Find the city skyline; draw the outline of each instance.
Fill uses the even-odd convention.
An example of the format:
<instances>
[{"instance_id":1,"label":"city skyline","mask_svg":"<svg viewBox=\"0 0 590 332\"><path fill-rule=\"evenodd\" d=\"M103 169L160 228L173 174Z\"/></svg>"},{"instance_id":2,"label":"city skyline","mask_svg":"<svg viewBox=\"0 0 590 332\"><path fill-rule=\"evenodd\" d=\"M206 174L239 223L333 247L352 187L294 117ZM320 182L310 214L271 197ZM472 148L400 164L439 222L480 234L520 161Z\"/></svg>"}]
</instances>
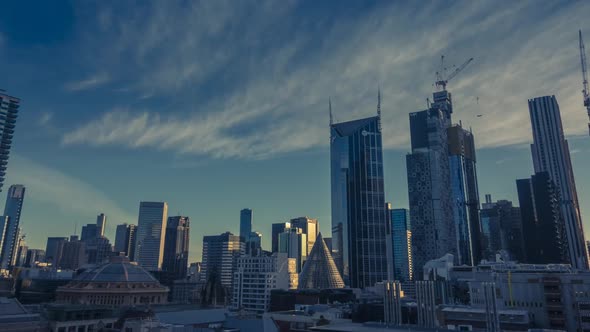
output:
<instances>
[{"instance_id":1,"label":"city skyline","mask_svg":"<svg viewBox=\"0 0 590 332\"><path fill-rule=\"evenodd\" d=\"M223 3L205 9L194 3L189 9L146 5L141 9L147 21L139 24L118 8L84 6L61 11L64 24L39 33L44 19L25 32L18 28L40 15L34 12L26 19L18 15L0 23L0 59L9 65L0 69L1 77L12 77L0 86L21 100L21 111L4 187L21 182L27 189L27 202L20 222L30 248L45 248L46 237L69 236L77 226L92 223L101 211L108 217L106 236L113 242L116 224L137 224L137 206L140 201L166 201L171 211L191 217L193 240L229 230L238 235L238 211L246 207L254 209L254 228L263 233L263 247L270 249L271 224L304 215L317 218L323 235L331 235L328 121L328 97L338 123L375 114L377 88L381 85L386 198L396 208L408 208L405 157L410 148L407 114L425 108L441 53L451 65L473 56L476 61L450 85L457 111L453 118L463 120L465 128L473 127L477 150L480 200L488 192L496 198L518 202L514 179L528 177L534 172L528 145L533 142L526 100L535 97L555 94L560 103L565 133L569 142L585 228L590 228L590 180L582 173L590 161L590 146L582 102L577 39L579 27L590 36L590 27L583 19L590 10L588 3L537 6L523 2L504 12L494 12L485 22L474 21L494 3L488 2L446 9L433 5L425 6L414 24L402 16L418 9L397 4L370 3L353 9L315 7L304 3L277 10L272 3L261 7L260 22L246 28L251 38L230 48L226 60L215 60L221 49L211 44L218 36L234 41L232 31L222 32L234 18L242 29L247 23L237 9L222 17L211 15L220 30L208 30L202 25L190 25L191 34L183 35L176 24L169 27L189 49L169 45L172 55L154 61L162 52L156 45L169 36L155 33L139 44L143 30L159 30L158 11L178 16L180 25L203 13L218 12L216 6L232 7ZM261 39L264 46L252 56L251 69L237 59L265 29L276 29L280 21L288 24L275 32L293 44ZM128 35L114 38L113 46L122 53L88 54L105 40L90 41L85 35L99 29L112 38L124 25ZM37 71L40 61L31 49L46 51L54 68L75 67L59 80L48 70ZM438 10L443 18L454 13L456 20L443 30L437 21L427 28L403 35ZM197 67L190 59L192 37L206 49L194 58L212 58L211 69ZM314 9L319 13L308 18L318 26L301 29L297 17ZM192 241L189 261L201 260L201 240ZM135 64L121 71L117 58L130 51ZM61 63L57 55L67 52L82 54L78 62ZM258 78L252 78L253 72L263 69L262 59L268 59L273 70L262 70ZM223 88L204 101L196 101L218 86ZM492 34L485 39L476 34L496 29L501 38ZM556 24L565 17L581 26ZM38 83L27 79L29 69L36 72ZM519 32L506 38L501 32L516 28ZM460 24L472 24L470 31L457 31ZM317 71L323 77L310 85L300 83L313 80ZM320 59L339 54L331 64ZM322 39L314 35L320 30L327 31ZM154 69L151 75L138 63ZM472 42L483 38L490 44ZM227 64L228 73L218 67ZM130 124L126 131L119 124Z\"/></svg>"}]
</instances>

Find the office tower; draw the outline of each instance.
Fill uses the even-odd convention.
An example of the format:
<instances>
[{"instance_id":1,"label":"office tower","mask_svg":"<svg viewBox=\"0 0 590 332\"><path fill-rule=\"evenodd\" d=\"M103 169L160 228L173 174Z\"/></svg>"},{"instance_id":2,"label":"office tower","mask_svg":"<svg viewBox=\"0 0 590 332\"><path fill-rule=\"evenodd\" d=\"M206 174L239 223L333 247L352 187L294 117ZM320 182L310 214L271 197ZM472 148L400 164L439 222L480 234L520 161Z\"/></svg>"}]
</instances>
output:
<instances>
[{"instance_id":1,"label":"office tower","mask_svg":"<svg viewBox=\"0 0 590 332\"><path fill-rule=\"evenodd\" d=\"M35 267L36 263L45 261L45 251L40 249L29 249L27 252L27 258L26 256L25 266L28 267Z\"/></svg>"},{"instance_id":2,"label":"office tower","mask_svg":"<svg viewBox=\"0 0 590 332\"><path fill-rule=\"evenodd\" d=\"M249 238L248 242L246 244L246 255L257 256L261 255L262 253L262 249L261 245L262 241L262 234L259 232L251 232Z\"/></svg>"},{"instance_id":3,"label":"office tower","mask_svg":"<svg viewBox=\"0 0 590 332\"><path fill-rule=\"evenodd\" d=\"M545 96L528 100L533 136L533 143L531 147L535 173L546 172L557 188L560 199L559 203L562 216L565 223L565 235L568 246L568 254L573 268L588 269L588 260L580 211L568 143L564 136L559 106L555 96Z\"/></svg>"},{"instance_id":4,"label":"office tower","mask_svg":"<svg viewBox=\"0 0 590 332\"><path fill-rule=\"evenodd\" d=\"M6 233L6 229L8 225L9 221L9 217L7 216L0 216L0 263L2 257L1 257L3 245L5 239Z\"/></svg>"},{"instance_id":5,"label":"office tower","mask_svg":"<svg viewBox=\"0 0 590 332\"><path fill-rule=\"evenodd\" d=\"M242 209L240 212L240 237L242 238L244 242L248 242L250 234L252 231L252 211L253 210L245 208L247 209Z\"/></svg>"},{"instance_id":6,"label":"office tower","mask_svg":"<svg viewBox=\"0 0 590 332\"><path fill-rule=\"evenodd\" d=\"M473 133L462 128L461 125L453 125L447 129L449 148L449 157L454 221L457 244L458 263L462 265L476 265L481 259L481 252L480 248L481 236L481 227L479 217L479 197L476 166L476 158L474 138Z\"/></svg>"},{"instance_id":7,"label":"office tower","mask_svg":"<svg viewBox=\"0 0 590 332\"><path fill-rule=\"evenodd\" d=\"M0 90L0 158L0 190L2 189L4 182L10 150L13 138L16 121L19 107L20 99L6 94L4 90Z\"/></svg>"},{"instance_id":8,"label":"office tower","mask_svg":"<svg viewBox=\"0 0 590 332\"><path fill-rule=\"evenodd\" d=\"M348 286L355 288L366 288L388 278L386 234L388 219L385 207L383 172L383 163L380 115L380 99L379 97L378 116L334 124L330 123L331 182L332 248L333 257L343 279Z\"/></svg>"},{"instance_id":9,"label":"office tower","mask_svg":"<svg viewBox=\"0 0 590 332\"><path fill-rule=\"evenodd\" d=\"M64 243L68 241L68 238L64 237L48 237L47 242L45 253L46 253L45 260L47 263L51 263L55 267L59 266L59 264L63 251L63 247Z\"/></svg>"},{"instance_id":10,"label":"office tower","mask_svg":"<svg viewBox=\"0 0 590 332\"><path fill-rule=\"evenodd\" d=\"M183 216L174 216L168 218L168 222L166 228L163 258L162 269L167 275L167 279L171 281L186 278L187 276L190 232L190 222L189 217Z\"/></svg>"},{"instance_id":11,"label":"office tower","mask_svg":"<svg viewBox=\"0 0 590 332\"><path fill-rule=\"evenodd\" d=\"M168 207L166 202L140 202L138 222L136 237L135 257L135 261L144 268L149 271L155 271L160 269L162 263L165 235L167 219L167 209Z\"/></svg>"},{"instance_id":12,"label":"office tower","mask_svg":"<svg viewBox=\"0 0 590 332\"><path fill-rule=\"evenodd\" d=\"M307 237L307 253L309 254L311 251L318 235L319 231L319 227L317 219L313 219L306 216L304 217L300 217L292 219L290 221L291 226L294 227L300 228Z\"/></svg>"},{"instance_id":13,"label":"office tower","mask_svg":"<svg viewBox=\"0 0 590 332\"><path fill-rule=\"evenodd\" d=\"M421 276L424 264L430 260L438 258L448 253L457 256L457 244L453 214L453 207L450 176L449 148L447 130L451 123L451 114L452 110L451 95L446 90L434 93L435 101L430 109L410 114L410 124L412 153L406 156L408 180L408 195L409 201L413 248L412 257L415 275Z\"/></svg>"},{"instance_id":14,"label":"office tower","mask_svg":"<svg viewBox=\"0 0 590 332\"><path fill-rule=\"evenodd\" d=\"M113 256L113 248L109 241L106 237L102 236L102 237L97 238L86 241L82 241L85 243L85 253L88 264L94 264L98 265L109 261L110 257Z\"/></svg>"},{"instance_id":15,"label":"office tower","mask_svg":"<svg viewBox=\"0 0 590 332\"><path fill-rule=\"evenodd\" d=\"M24 234L23 236L19 236L19 239L17 247L16 254L13 261L12 266L16 266L19 267L24 266L26 259L28 250L28 246L26 244ZM20 233L23 230L19 230Z\"/></svg>"},{"instance_id":16,"label":"office tower","mask_svg":"<svg viewBox=\"0 0 590 332\"><path fill-rule=\"evenodd\" d=\"M237 258L244 254L245 250L245 244L240 240L240 236L236 236L229 232L219 235L203 237L203 245L201 271L202 281L213 285L218 284L226 288L231 288L232 284L233 272L236 266Z\"/></svg>"},{"instance_id":17,"label":"office tower","mask_svg":"<svg viewBox=\"0 0 590 332\"><path fill-rule=\"evenodd\" d=\"M104 232L106 227L106 216L102 213L97 216L97 220L96 224L97 228L97 232L96 236L99 237L104 236Z\"/></svg>"},{"instance_id":18,"label":"office tower","mask_svg":"<svg viewBox=\"0 0 590 332\"><path fill-rule=\"evenodd\" d=\"M490 260L495 260L495 255L501 250L508 252L511 260L522 262L526 261L525 260L521 215L519 207L514 207L511 201L503 200L499 200L496 202L492 202L491 195L486 195L486 201L482 206L480 213L480 217L482 228L482 235L481 239L482 249L482 258Z\"/></svg>"},{"instance_id":19,"label":"office tower","mask_svg":"<svg viewBox=\"0 0 590 332\"><path fill-rule=\"evenodd\" d=\"M411 281L413 277L412 250L412 234L410 224L409 214L407 209L390 209L391 218L391 222L393 250L393 279L399 281L404 282Z\"/></svg>"},{"instance_id":20,"label":"office tower","mask_svg":"<svg viewBox=\"0 0 590 332\"><path fill-rule=\"evenodd\" d=\"M287 253L289 258L295 258L297 266L297 273L301 272L301 269L306 260L307 256L307 237L300 228L292 227L279 235L278 248L279 246L278 252Z\"/></svg>"},{"instance_id":21,"label":"office tower","mask_svg":"<svg viewBox=\"0 0 590 332\"><path fill-rule=\"evenodd\" d=\"M325 289L344 288L345 285L329 250L319 233L313 247L299 276L298 289Z\"/></svg>"},{"instance_id":22,"label":"office tower","mask_svg":"<svg viewBox=\"0 0 590 332\"><path fill-rule=\"evenodd\" d=\"M115 253L119 253L123 252L127 257L128 245L128 231L129 225L125 223L123 224L117 225L116 228L114 248Z\"/></svg>"},{"instance_id":23,"label":"office tower","mask_svg":"<svg viewBox=\"0 0 590 332\"><path fill-rule=\"evenodd\" d=\"M115 253L122 253L126 256L132 261L134 260L135 240L136 225L123 223L123 224L117 225L114 249Z\"/></svg>"},{"instance_id":24,"label":"office tower","mask_svg":"<svg viewBox=\"0 0 590 332\"><path fill-rule=\"evenodd\" d=\"M567 240L563 230L565 226L560 209L560 201L559 190L552 180L547 172L541 172L534 175L529 179L523 179L517 180L517 187L523 225L524 243L527 263L540 264L569 263Z\"/></svg>"},{"instance_id":25,"label":"office tower","mask_svg":"<svg viewBox=\"0 0 590 332\"><path fill-rule=\"evenodd\" d=\"M288 222L282 222L280 223L274 223L272 224L271 245L271 250L274 254L274 252L279 252L278 240L280 234L291 228L291 224Z\"/></svg>"},{"instance_id":26,"label":"office tower","mask_svg":"<svg viewBox=\"0 0 590 332\"><path fill-rule=\"evenodd\" d=\"M80 239L82 241L89 241L93 239L96 239L98 233L98 229L97 224L87 224L82 227Z\"/></svg>"},{"instance_id":27,"label":"office tower","mask_svg":"<svg viewBox=\"0 0 590 332\"><path fill-rule=\"evenodd\" d=\"M241 257L237 259L237 267L234 273L232 307L236 310L244 310L261 314L269 310L271 290L276 289L288 289L293 288L292 280L297 280L296 266L294 258L288 258L286 253L275 253L269 256L264 255L255 257L247 256Z\"/></svg>"},{"instance_id":28,"label":"office tower","mask_svg":"<svg viewBox=\"0 0 590 332\"><path fill-rule=\"evenodd\" d=\"M6 203L5 207L4 216L8 217L5 228L3 243L0 254L1 260L0 267L5 269L16 264L19 236L19 226L21 213L25 195L25 187L22 185L11 185L8 191Z\"/></svg>"},{"instance_id":29,"label":"office tower","mask_svg":"<svg viewBox=\"0 0 590 332\"><path fill-rule=\"evenodd\" d=\"M86 243L78 240L68 241L63 244L62 254L59 265L60 269L71 270L76 270L81 267L87 262L86 251Z\"/></svg>"}]
</instances>

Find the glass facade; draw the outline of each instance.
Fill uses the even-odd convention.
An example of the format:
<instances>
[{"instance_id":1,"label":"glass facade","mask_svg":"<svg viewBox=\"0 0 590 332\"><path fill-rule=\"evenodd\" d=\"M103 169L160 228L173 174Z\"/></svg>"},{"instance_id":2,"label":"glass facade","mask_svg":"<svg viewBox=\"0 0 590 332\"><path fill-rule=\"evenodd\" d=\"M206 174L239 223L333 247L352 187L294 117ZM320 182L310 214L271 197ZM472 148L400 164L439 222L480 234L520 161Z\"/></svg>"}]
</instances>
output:
<instances>
[{"instance_id":1,"label":"glass facade","mask_svg":"<svg viewBox=\"0 0 590 332\"><path fill-rule=\"evenodd\" d=\"M4 230L4 235L1 241L2 245L0 254L1 260L0 266L5 269L16 264L17 254L19 239L19 228L21 213L25 195L25 187L22 185L11 185L8 191L4 214L6 223Z\"/></svg>"},{"instance_id":2,"label":"glass facade","mask_svg":"<svg viewBox=\"0 0 590 332\"><path fill-rule=\"evenodd\" d=\"M242 209L240 212L240 236L244 242L248 242L250 234L252 231L252 210L250 209Z\"/></svg>"},{"instance_id":3,"label":"glass facade","mask_svg":"<svg viewBox=\"0 0 590 332\"><path fill-rule=\"evenodd\" d=\"M136 236L136 244L135 257L137 262L148 271L157 271L161 266L163 257L164 237L167 220L167 202L140 202L138 224Z\"/></svg>"},{"instance_id":4,"label":"glass facade","mask_svg":"<svg viewBox=\"0 0 590 332\"><path fill-rule=\"evenodd\" d=\"M354 288L364 288L387 279L387 257L386 240L387 220L384 195L382 141L379 116L331 125L331 185L332 207L332 247L334 260L346 284Z\"/></svg>"},{"instance_id":5,"label":"glass facade","mask_svg":"<svg viewBox=\"0 0 590 332\"><path fill-rule=\"evenodd\" d=\"M391 222L393 250L393 276L394 280L403 281L401 282L413 280L412 249L412 236L408 209L390 209L391 217Z\"/></svg>"}]
</instances>

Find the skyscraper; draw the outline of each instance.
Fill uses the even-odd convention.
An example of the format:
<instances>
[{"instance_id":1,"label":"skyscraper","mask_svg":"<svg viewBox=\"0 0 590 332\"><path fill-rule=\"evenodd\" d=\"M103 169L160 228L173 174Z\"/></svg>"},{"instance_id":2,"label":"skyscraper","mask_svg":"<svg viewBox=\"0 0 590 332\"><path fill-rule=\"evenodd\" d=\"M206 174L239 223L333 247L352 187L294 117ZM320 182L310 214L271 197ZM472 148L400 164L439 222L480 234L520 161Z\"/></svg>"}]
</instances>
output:
<instances>
[{"instance_id":1,"label":"skyscraper","mask_svg":"<svg viewBox=\"0 0 590 332\"><path fill-rule=\"evenodd\" d=\"M203 245L201 269L201 281L205 282L214 288L220 285L226 289L226 296L230 296L233 276L233 273L236 267L237 259L244 254L245 248L245 244L241 241L240 236L236 236L229 232L220 235L203 237Z\"/></svg>"},{"instance_id":2,"label":"skyscraper","mask_svg":"<svg viewBox=\"0 0 590 332\"><path fill-rule=\"evenodd\" d=\"M162 270L168 275L167 280L174 280L183 279L187 277L190 232L190 224L189 217L179 216L168 217L165 237Z\"/></svg>"},{"instance_id":3,"label":"skyscraper","mask_svg":"<svg viewBox=\"0 0 590 332\"><path fill-rule=\"evenodd\" d=\"M5 95L4 90L0 90L0 165L0 191L3 185L6 172L9 155L15 128L16 120L18 114L20 99L6 94Z\"/></svg>"},{"instance_id":4,"label":"skyscraper","mask_svg":"<svg viewBox=\"0 0 590 332\"><path fill-rule=\"evenodd\" d=\"M97 220L96 224L97 228L97 235L95 236L99 237L104 236L104 230L105 232L107 217L102 213L97 216Z\"/></svg>"},{"instance_id":5,"label":"skyscraper","mask_svg":"<svg viewBox=\"0 0 590 332\"><path fill-rule=\"evenodd\" d=\"M4 216L8 217L3 241L1 241L3 244L0 256L2 260L0 264L1 268L6 268L15 264L18 247L20 218L25 195L25 187L22 185L11 185L8 191L4 214Z\"/></svg>"},{"instance_id":6,"label":"skyscraper","mask_svg":"<svg viewBox=\"0 0 590 332\"><path fill-rule=\"evenodd\" d=\"M140 202L137 232L136 239L135 260L148 271L155 271L160 269L162 264L165 235L167 220L167 209L168 207L166 202Z\"/></svg>"},{"instance_id":7,"label":"skyscraper","mask_svg":"<svg viewBox=\"0 0 590 332\"><path fill-rule=\"evenodd\" d=\"M123 223L125 224L117 225L116 232L114 250L117 253L123 252L132 262L134 260L135 242L136 225Z\"/></svg>"},{"instance_id":8,"label":"skyscraper","mask_svg":"<svg viewBox=\"0 0 590 332\"><path fill-rule=\"evenodd\" d=\"M434 92L434 103L430 109L410 114L410 124L412 153L406 156L408 180L408 192L412 235L413 251L412 256L415 274L422 277L423 265L430 260L439 258L448 253L452 254L457 258L457 242L453 210L453 204L451 186L448 136L447 130L451 123L452 106L450 93L446 91Z\"/></svg>"},{"instance_id":9,"label":"skyscraper","mask_svg":"<svg viewBox=\"0 0 590 332\"><path fill-rule=\"evenodd\" d=\"M390 209L391 217L391 222L393 250L393 279L404 282L413 280L412 243L412 235L409 216L407 209Z\"/></svg>"},{"instance_id":10,"label":"skyscraper","mask_svg":"<svg viewBox=\"0 0 590 332\"><path fill-rule=\"evenodd\" d=\"M304 234L302 229L294 227L291 227L284 232L279 235L278 248L279 246L278 252L283 253L287 253L289 258L295 258L297 266L297 273L301 272L301 269L307 257L307 238L306 234Z\"/></svg>"},{"instance_id":11,"label":"skyscraper","mask_svg":"<svg viewBox=\"0 0 590 332\"><path fill-rule=\"evenodd\" d=\"M588 269L588 256L585 244L584 235L580 211L568 143L564 136L559 106L555 96L544 96L528 100L533 136L533 143L531 147L535 173L547 172L550 178L556 186L560 197L560 206L562 217L565 222L565 233L568 245L568 253L573 267L584 269Z\"/></svg>"},{"instance_id":12,"label":"skyscraper","mask_svg":"<svg viewBox=\"0 0 590 332\"><path fill-rule=\"evenodd\" d=\"M380 96L377 116L335 124L330 123L332 235L333 257L345 283L354 288L364 288L387 279L387 257L386 234L388 218L386 214L384 192L382 143L380 117Z\"/></svg>"},{"instance_id":13,"label":"skyscraper","mask_svg":"<svg viewBox=\"0 0 590 332\"><path fill-rule=\"evenodd\" d=\"M492 202L491 195L486 195L486 202L482 204L482 208L480 212L480 217L482 228L481 245L482 243L482 258L493 260L498 251L503 250L507 251L510 255L510 259L521 262L525 262L522 222L520 208L514 207L511 201L503 200L499 200L496 202Z\"/></svg>"},{"instance_id":14,"label":"skyscraper","mask_svg":"<svg viewBox=\"0 0 590 332\"><path fill-rule=\"evenodd\" d=\"M271 240L271 251L274 253L279 251L278 240L279 242L279 235L284 232L288 229L291 228L291 224L288 222L282 222L280 223L273 223L272 225Z\"/></svg>"},{"instance_id":15,"label":"skyscraper","mask_svg":"<svg viewBox=\"0 0 590 332\"><path fill-rule=\"evenodd\" d=\"M45 253L45 259L47 263L51 263L55 267L59 266L59 263L62 256L64 243L68 241L68 238L64 237L48 237L47 241Z\"/></svg>"},{"instance_id":16,"label":"skyscraper","mask_svg":"<svg viewBox=\"0 0 590 332\"><path fill-rule=\"evenodd\" d=\"M318 235L319 231L319 227L317 219L313 219L306 216L304 217L300 217L291 219L290 223L292 227L296 227L302 229L303 233L306 234L307 240L307 253L309 254L311 251Z\"/></svg>"},{"instance_id":17,"label":"skyscraper","mask_svg":"<svg viewBox=\"0 0 590 332\"><path fill-rule=\"evenodd\" d=\"M560 208L560 202L559 191L547 172L541 172L534 175L529 179L525 179L517 180L517 187L523 225L524 239L524 245L526 253L526 262L536 264L569 263L570 259L564 229L564 224Z\"/></svg>"},{"instance_id":18,"label":"skyscraper","mask_svg":"<svg viewBox=\"0 0 590 332\"><path fill-rule=\"evenodd\" d=\"M457 260L459 264L466 265L476 265L481 259L481 252L480 248L481 236L481 226L479 216L479 197L476 166L476 158L474 138L473 133L462 128L461 125L453 125L447 129L449 145L449 156L453 209L453 213L457 243Z\"/></svg>"},{"instance_id":19,"label":"skyscraper","mask_svg":"<svg viewBox=\"0 0 590 332\"><path fill-rule=\"evenodd\" d=\"M243 240L244 242L248 242L250 234L252 231L252 210L247 208L246 209L242 209L240 212L240 236Z\"/></svg>"}]
</instances>

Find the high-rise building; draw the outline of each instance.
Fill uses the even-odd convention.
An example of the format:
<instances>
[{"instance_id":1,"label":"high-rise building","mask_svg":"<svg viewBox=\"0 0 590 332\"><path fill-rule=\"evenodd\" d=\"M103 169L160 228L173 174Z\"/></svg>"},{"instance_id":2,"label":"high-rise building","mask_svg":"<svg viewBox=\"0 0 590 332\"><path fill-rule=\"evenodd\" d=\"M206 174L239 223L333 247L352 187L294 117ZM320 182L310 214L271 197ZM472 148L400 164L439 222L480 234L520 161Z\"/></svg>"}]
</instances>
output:
<instances>
[{"instance_id":1,"label":"high-rise building","mask_svg":"<svg viewBox=\"0 0 590 332\"><path fill-rule=\"evenodd\" d=\"M291 228L280 234L278 244L279 248L278 252L283 253L287 253L288 257L296 259L297 269L297 273L301 272L302 267L306 260L307 256L307 237L300 228L292 227Z\"/></svg>"},{"instance_id":2,"label":"high-rise building","mask_svg":"<svg viewBox=\"0 0 590 332\"><path fill-rule=\"evenodd\" d=\"M236 236L229 232L220 235L203 237L203 245L201 269L201 281L208 283L219 284L227 289L231 289L234 270L236 266L237 258L243 255L245 251L245 244L240 240L240 236Z\"/></svg>"},{"instance_id":3,"label":"high-rise building","mask_svg":"<svg viewBox=\"0 0 590 332\"><path fill-rule=\"evenodd\" d=\"M344 288L345 285L329 250L322 238L320 233L318 236L301 272L298 283L298 289L325 289Z\"/></svg>"},{"instance_id":4,"label":"high-rise building","mask_svg":"<svg viewBox=\"0 0 590 332\"><path fill-rule=\"evenodd\" d=\"M317 219L313 219L306 216L304 217L300 217L289 220L292 227L296 227L302 229L303 233L306 234L307 240L307 253L309 254L311 251L318 235L319 231L319 227Z\"/></svg>"},{"instance_id":5,"label":"high-rise building","mask_svg":"<svg viewBox=\"0 0 590 332\"><path fill-rule=\"evenodd\" d=\"M71 270L76 270L82 266L87 262L86 255L86 243L78 240L64 242L63 247L62 254L59 265L60 269Z\"/></svg>"},{"instance_id":6,"label":"high-rise building","mask_svg":"<svg viewBox=\"0 0 590 332\"><path fill-rule=\"evenodd\" d=\"M10 150L12 143L16 121L19 109L20 99L6 94L4 90L0 90L0 165L0 190L2 189L4 182Z\"/></svg>"},{"instance_id":7,"label":"high-rise building","mask_svg":"<svg viewBox=\"0 0 590 332\"><path fill-rule=\"evenodd\" d=\"M279 223L273 223L272 225L271 242L271 250L274 254L274 252L279 252L279 248L278 243L279 239L279 235L284 232L291 228L291 224L288 222L283 222Z\"/></svg>"},{"instance_id":8,"label":"high-rise building","mask_svg":"<svg viewBox=\"0 0 590 332\"><path fill-rule=\"evenodd\" d=\"M25 187L22 185L11 185L8 191L4 214L4 216L8 217L6 224L4 235L4 239L1 241L3 243L0 254L1 259L0 266L2 268L6 268L15 264L17 256L19 236L19 225L25 194Z\"/></svg>"},{"instance_id":9,"label":"high-rise building","mask_svg":"<svg viewBox=\"0 0 590 332\"><path fill-rule=\"evenodd\" d=\"M412 248L412 234L410 224L409 214L407 209L390 209L391 219L391 232L393 247L393 279L402 282L407 282L413 280Z\"/></svg>"},{"instance_id":10,"label":"high-rise building","mask_svg":"<svg viewBox=\"0 0 590 332\"><path fill-rule=\"evenodd\" d=\"M552 180L547 172L541 172L534 175L529 179L525 179L517 180L517 187L523 226L524 242L524 246L526 253L526 262L536 264L546 264L569 263L570 259L567 244L567 240L564 229L565 227L560 208L560 201L559 190Z\"/></svg>"},{"instance_id":11,"label":"high-rise building","mask_svg":"<svg viewBox=\"0 0 590 332\"><path fill-rule=\"evenodd\" d=\"M262 234L259 232L251 232L250 235L249 240L246 244L246 255L257 256L261 255L262 253Z\"/></svg>"},{"instance_id":12,"label":"high-rise building","mask_svg":"<svg viewBox=\"0 0 590 332\"><path fill-rule=\"evenodd\" d=\"M240 212L240 236L243 240L244 242L248 242L250 234L252 231L252 218L253 214L251 209L245 208L247 209L242 209Z\"/></svg>"},{"instance_id":13,"label":"high-rise building","mask_svg":"<svg viewBox=\"0 0 590 332\"><path fill-rule=\"evenodd\" d=\"M117 225L114 249L115 253L122 253L126 256L132 261L134 260L135 244L135 239L136 225L123 223L123 224Z\"/></svg>"},{"instance_id":14,"label":"high-rise building","mask_svg":"<svg viewBox=\"0 0 590 332\"><path fill-rule=\"evenodd\" d=\"M276 289L287 289L296 288L297 275L295 259L287 257L287 253L274 253L269 256L265 255L257 256L244 256L237 259L237 266L234 273L232 307L237 310L244 310L261 314L269 310L271 290Z\"/></svg>"},{"instance_id":15,"label":"high-rise building","mask_svg":"<svg viewBox=\"0 0 590 332\"><path fill-rule=\"evenodd\" d=\"M3 245L4 241L6 237L6 229L8 225L9 221L9 218L10 217L2 215L4 216L0 216L0 264L1 262L1 257Z\"/></svg>"},{"instance_id":16,"label":"high-rise building","mask_svg":"<svg viewBox=\"0 0 590 332\"><path fill-rule=\"evenodd\" d=\"M97 237L104 236L104 233L106 226L107 219L103 212L97 216L97 220L96 224L97 228Z\"/></svg>"},{"instance_id":17,"label":"high-rise building","mask_svg":"<svg viewBox=\"0 0 590 332\"><path fill-rule=\"evenodd\" d=\"M447 130L450 126L452 108L451 95L447 90L434 93L434 102L430 109L410 114L410 124L412 153L407 155L408 192L413 246L412 257L415 275L421 276L424 264L430 260L438 258L448 253L452 254L457 258L457 240L455 227L451 184L448 134Z\"/></svg>"},{"instance_id":18,"label":"high-rise building","mask_svg":"<svg viewBox=\"0 0 590 332\"><path fill-rule=\"evenodd\" d=\"M59 263L62 256L64 243L68 241L68 237L48 237L47 242L45 253L45 259L47 263L51 263L55 267L59 266Z\"/></svg>"},{"instance_id":19,"label":"high-rise building","mask_svg":"<svg viewBox=\"0 0 590 332\"><path fill-rule=\"evenodd\" d=\"M98 230L97 224L87 224L82 227L80 238L81 241L89 241L97 238Z\"/></svg>"},{"instance_id":20,"label":"high-rise building","mask_svg":"<svg viewBox=\"0 0 590 332\"><path fill-rule=\"evenodd\" d=\"M385 204L384 190L382 142L380 118L380 97L377 116L330 125L331 182L332 248L335 262L345 283L354 288L365 288L387 279L388 275L386 233L388 220Z\"/></svg>"},{"instance_id":21,"label":"high-rise building","mask_svg":"<svg viewBox=\"0 0 590 332\"><path fill-rule=\"evenodd\" d=\"M480 217L482 228L481 247L482 245L482 258L490 260L495 260L495 256L500 250L504 250L509 253L511 259L520 262L525 262L523 235L521 213L519 207L514 207L511 201L503 200L499 200L496 202L492 202L491 195L486 195L486 201L482 205L480 212Z\"/></svg>"},{"instance_id":22,"label":"high-rise building","mask_svg":"<svg viewBox=\"0 0 590 332\"><path fill-rule=\"evenodd\" d=\"M588 269L588 254L586 249L582 222L568 143L564 135L559 106L555 96L544 96L528 100L533 136L533 143L531 147L535 173L547 172L550 178L556 186L560 199L559 203L562 216L565 223L565 232L568 248L568 253L573 267L584 269Z\"/></svg>"},{"instance_id":23,"label":"high-rise building","mask_svg":"<svg viewBox=\"0 0 590 332\"><path fill-rule=\"evenodd\" d=\"M190 230L190 222L189 217L181 216L174 216L168 218L165 237L162 269L167 275L167 280L173 281L174 280L183 279L187 277L189 248Z\"/></svg>"},{"instance_id":24,"label":"high-rise building","mask_svg":"<svg viewBox=\"0 0 590 332\"><path fill-rule=\"evenodd\" d=\"M135 261L149 271L155 271L160 269L162 264L165 235L167 220L167 211L168 207L166 202L141 202L139 210L138 224L136 238Z\"/></svg>"},{"instance_id":25,"label":"high-rise building","mask_svg":"<svg viewBox=\"0 0 590 332\"><path fill-rule=\"evenodd\" d=\"M99 265L109 261L113 254L113 250L112 246L107 238L103 236L97 238L86 241L81 241L85 243L85 253L88 264L95 264Z\"/></svg>"},{"instance_id":26,"label":"high-rise building","mask_svg":"<svg viewBox=\"0 0 590 332\"><path fill-rule=\"evenodd\" d=\"M481 251L480 247L481 237L481 226L479 216L479 197L476 166L476 158L474 138L473 133L462 128L462 125L453 125L447 129L448 140L449 144L449 157L454 221L457 244L458 263L462 265L476 265L481 259Z\"/></svg>"},{"instance_id":27,"label":"high-rise building","mask_svg":"<svg viewBox=\"0 0 590 332\"><path fill-rule=\"evenodd\" d=\"M25 263L25 267L35 267L35 263L45 261L45 251L40 249L28 249Z\"/></svg>"}]
</instances>

